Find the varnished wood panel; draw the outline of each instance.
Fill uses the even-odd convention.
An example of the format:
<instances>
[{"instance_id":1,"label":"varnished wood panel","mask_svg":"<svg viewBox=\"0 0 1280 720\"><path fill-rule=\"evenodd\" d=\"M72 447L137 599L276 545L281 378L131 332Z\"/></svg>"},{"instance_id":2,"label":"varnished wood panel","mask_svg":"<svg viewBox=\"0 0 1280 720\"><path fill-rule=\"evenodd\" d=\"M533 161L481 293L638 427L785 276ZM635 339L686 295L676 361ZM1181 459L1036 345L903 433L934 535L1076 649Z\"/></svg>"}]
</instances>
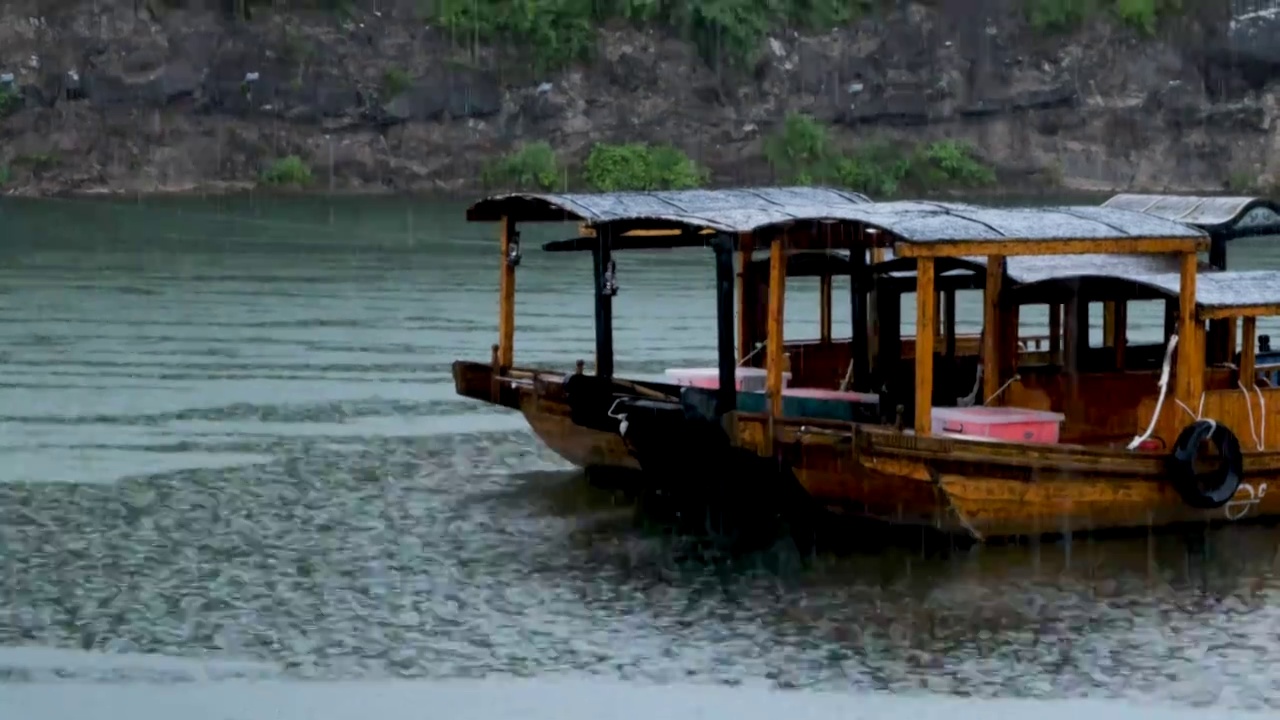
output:
<instances>
[{"instance_id":1,"label":"varnished wood panel","mask_svg":"<svg viewBox=\"0 0 1280 720\"><path fill-rule=\"evenodd\" d=\"M981 538L1014 535L1141 527L1191 521L1228 521L1280 513L1280 421L1275 416L1280 403L1280 389L1262 390L1271 421L1262 432L1257 393L1230 389L1230 370L1214 369L1210 385L1224 385L1205 393L1204 415L1235 430L1245 452L1245 482L1227 507L1202 512L1183 503L1165 477L1167 451L1139 452L1069 444L1035 445L900 433L889 427L739 413L731 418L732 437L736 446L779 461L820 504L839 511L892 522L928 526ZM562 457L578 466L639 469L627 442L616 433L584 428L571 421L568 406L558 399L560 370L513 369L494 379L489 365L459 362L453 366L458 393L521 409L538 438ZM1192 419L1170 401L1156 426L1169 440ZM1111 394L1139 381L1131 377L1093 384L1089 376L1081 376L1085 392ZM1139 403L1140 416L1126 432L1132 436L1144 428L1156 401L1153 394ZM1249 431L1248 410L1251 406L1265 450L1260 452ZM488 396L492 383L502 388L497 396ZM1154 388L1156 378L1148 374L1144 382Z\"/></svg>"},{"instance_id":2,"label":"varnished wood panel","mask_svg":"<svg viewBox=\"0 0 1280 720\"><path fill-rule=\"evenodd\" d=\"M936 293L934 288L935 274L934 260L930 257L922 257L917 260L917 301L915 375L915 402L914 427L918 436L931 434L931 412L933 396L933 372L935 336Z\"/></svg>"},{"instance_id":3,"label":"varnished wood panel","mask_svg":"<svg viewBox=\"0 0 1280 720\"><path fill-rule=\"evenodd\" d=\"M515 225L505 216L499 224L500 238L501 267L499 282L499 342L498 361L501 367L512 367L514 360L515 308L515 268L508 260Z\"/></svg>"}]
</instances>

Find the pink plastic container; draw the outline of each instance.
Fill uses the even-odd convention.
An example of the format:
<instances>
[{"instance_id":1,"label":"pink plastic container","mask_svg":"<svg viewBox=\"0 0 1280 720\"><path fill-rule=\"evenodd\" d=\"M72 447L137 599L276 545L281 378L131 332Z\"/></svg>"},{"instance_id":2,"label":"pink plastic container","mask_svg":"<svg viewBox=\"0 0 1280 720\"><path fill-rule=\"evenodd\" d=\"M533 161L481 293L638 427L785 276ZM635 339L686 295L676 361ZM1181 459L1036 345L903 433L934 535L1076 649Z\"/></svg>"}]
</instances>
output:
<instances>
[{"instance_id":1,"label":"pink plastic container","mask_svg":"<svg viewBox=\"0 0 1280 720\"><path fill-rule=\"evenodd\" d=\"M665 370L665 374L671 381L680 386L695 387L707 389L717 389L719 384L719 370L715 368L673 368ZM766 384L766 370L758 368L740 367L736 369L736 389L745 392L764 392ZM791 373L783 372L783 388L790 382Z\"/></svg>"},{"instance_id":2,"label":"pink plastic container","mask_svg":"<svg viewBox=\"0 0 1280 720\"><path fill-rule=\"evenodd\" d=\"M1015 442L1042 443L1058 443L1060 426L1065 416L1060 413L1010 407L980 407L948 407L932 409L932 424L934 433L945 433Z\"/></svg>"}]
</instances>

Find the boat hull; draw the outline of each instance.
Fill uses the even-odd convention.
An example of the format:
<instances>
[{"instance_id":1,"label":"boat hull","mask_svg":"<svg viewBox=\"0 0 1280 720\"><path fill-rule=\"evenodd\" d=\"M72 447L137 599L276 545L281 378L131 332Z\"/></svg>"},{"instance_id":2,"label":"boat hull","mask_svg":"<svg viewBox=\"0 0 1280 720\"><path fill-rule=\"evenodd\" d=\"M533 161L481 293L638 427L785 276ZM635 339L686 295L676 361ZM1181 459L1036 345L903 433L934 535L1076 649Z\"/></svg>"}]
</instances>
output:
<instances>
[{"instance_id":1,"label":"boat hull","mask_svg":"<svg viewBox=\"0 0 1280 720\"><path fill-rule=\"evenodd\" d=\"M1167 480L1164 453L1139 453L1064 445L1033 445L939 436L919 437L887 427L797 419L772 419L766 415L739 412L727 422L728 444L763 458L795 480L817 504L835 513L903 525L919 526L980 539L1146 528L1186 523L1229 522L1280 516L1280 453L1259 453L1246 455L1245 480L1227 506L1205 511L1187 506ZM540 440L570 463L594 471L638 471L646 451L661 452L663 448L648 448L614 430L585 426L577 421L563 395L563 375L537 371L511 371L495 381L488 365L457 363L454 372L459 394L521 411Z\"/></svg>"}]
</instances>

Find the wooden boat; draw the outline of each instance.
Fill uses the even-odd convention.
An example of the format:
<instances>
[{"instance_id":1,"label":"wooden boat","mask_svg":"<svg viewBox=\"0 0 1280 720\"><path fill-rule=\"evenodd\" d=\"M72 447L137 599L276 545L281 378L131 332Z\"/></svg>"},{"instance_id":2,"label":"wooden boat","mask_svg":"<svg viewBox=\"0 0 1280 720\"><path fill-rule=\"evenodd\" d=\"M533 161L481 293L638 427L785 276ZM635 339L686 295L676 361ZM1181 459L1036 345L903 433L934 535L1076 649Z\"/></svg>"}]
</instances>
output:
<instances>
[{"instance_id":1,"label":"wooden boat","mask_svg":"<svg viewBox=\"0 0 1280 720\"><path fill-rule=\"evenodd\" d=\"M486 199L468 210L470 221L499 222L502 257L498 342L488 363L457 361L453 371L459 394L520 410L545 444L579 467L637 470L667 490L771 507L793 502L799 494L834 512L928 527L979 539L1280 515L1280 391L1268 382L1280 356L1258 353L1257 318L1280 315L1280 272L1227 271L1225 244L1234 237L1280 232L1280 208L1264 200L1119 195L1101 207L993 208L933 202L879 202L818 187L648 194L510 195ZM630 380L613 375L612 304L616 289L612 253L632 248L711 248L716 258L718 354L714 383L688 375L678 383ZM592 251L595 270L596 355L594 368L530 368L514 365L514 291L520 254L518 222L577 221L587 230L579 238L546 244L547 251ZM821 277L820 338L797 343L783 337L786 281L800 274ZM1142 303L1164 303L1164 339L1144 345L1129 342L1129 308ZM831 276L851 276L852 334L848 340L833 340ZM958 333L955 294L966 290L982 294L983 322L978 336ZM1047 307L1045 334L1021 334L1019 320L1034 306ZM914 338L897 333L902 296L915 295ZM1089 342L1090 306L1102 314L1101 344Z\"/></svg>"}]
</instances>

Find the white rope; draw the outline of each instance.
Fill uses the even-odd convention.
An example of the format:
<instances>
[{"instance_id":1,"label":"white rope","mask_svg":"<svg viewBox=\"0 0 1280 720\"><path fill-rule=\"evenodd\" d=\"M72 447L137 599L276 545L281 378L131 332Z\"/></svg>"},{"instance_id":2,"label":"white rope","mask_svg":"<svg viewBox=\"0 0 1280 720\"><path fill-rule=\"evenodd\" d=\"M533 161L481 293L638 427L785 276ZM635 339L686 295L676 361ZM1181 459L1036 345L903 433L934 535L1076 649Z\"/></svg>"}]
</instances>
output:
<instances>
[{"instance_id":1,"label":"white rope","mask_svg":"<svg viewBox=\"0 0 1280 720\"><path fill-rule=\"evenodd\" d=\"M746 355L737 363L737 367L740 367L766 346L766 342L757 342L751 352Z\"/></svg>"},{"instance_id":2,"label":"white rope","mask_svg":"<svg viewBox=\"0 0 1280 720\"><path fill-rule=\"evenodd\" d=\"M617 406L626 398L617 398L606 413L610 417L619 420L619 435L625 438L629 425L627 418L627 413L615 413Z\"/></svg>"},{"instance_id":3,"label":"white rope","mask_svg":"<svg viewBox=\"0 0 1280 720\"><path fill-rule=\"evenodd\" d=\"M1238 386L1244 395L1246 402L1246 408L1248 415L1250 431L1254 442L1258 449L1262 451L1262 444L1259 439L1254 420L1250 394L1244 385L1242 380L1238 380Z\"/></svg>"},{"instance_id":4,"label":"white rope","mask_svg":"<svg viewBox=\"0 0 1280 720\"><path fill-rule=\"evenodd\" d=\"M1260 451L1265 450L1266 414L1267 416L1266 408L1265 397L1260 388L1259 389L1255 383L1254 388L1259 398L1260 424L1258 447Z\"/></svg>"},{"instance_id":5,"label":"white rope","mask_svg":"<svg viewBox=\"0 0 1280 720\"><path fill-rule=\"evenodd\" d=\"M986 400L983 404L984 406L988 404L997 397L1001 395L1011 384L1021 379L1019 374L1015 374L1002 385L989 397Z\"/></svg>"},{"instance_id":6,"label":"white rope","mask_svg":"<svg viewBox=\"0 0 1280 720\"><path fill-rule=\"evenodd\" d=\"M1160 391L1156 405L1148 427L1141 435L1135 437L1126 449L1135 450L1151 436L1154 430L1166 398L1171 370L1173 353L1178 341L1178 335L1172 334L1169 339L1159 382Z\"/></svg>"},{"instance_id":7,"label":"white rope","mask_svg":"<svg viewBox=\"0 0 1280 720\"><path fill-rule=\"evenodd\" d=\"M1199 412L1194 412L1185 404L1175 398L1175 403L1184 410L1193 421L1205 421L1210 423L1211 429L1216 427L1216 421L1210 418L1203 418L1203 407L1206 393L1202 391L1199 404Z\"/></svg>"}]
</instances>

